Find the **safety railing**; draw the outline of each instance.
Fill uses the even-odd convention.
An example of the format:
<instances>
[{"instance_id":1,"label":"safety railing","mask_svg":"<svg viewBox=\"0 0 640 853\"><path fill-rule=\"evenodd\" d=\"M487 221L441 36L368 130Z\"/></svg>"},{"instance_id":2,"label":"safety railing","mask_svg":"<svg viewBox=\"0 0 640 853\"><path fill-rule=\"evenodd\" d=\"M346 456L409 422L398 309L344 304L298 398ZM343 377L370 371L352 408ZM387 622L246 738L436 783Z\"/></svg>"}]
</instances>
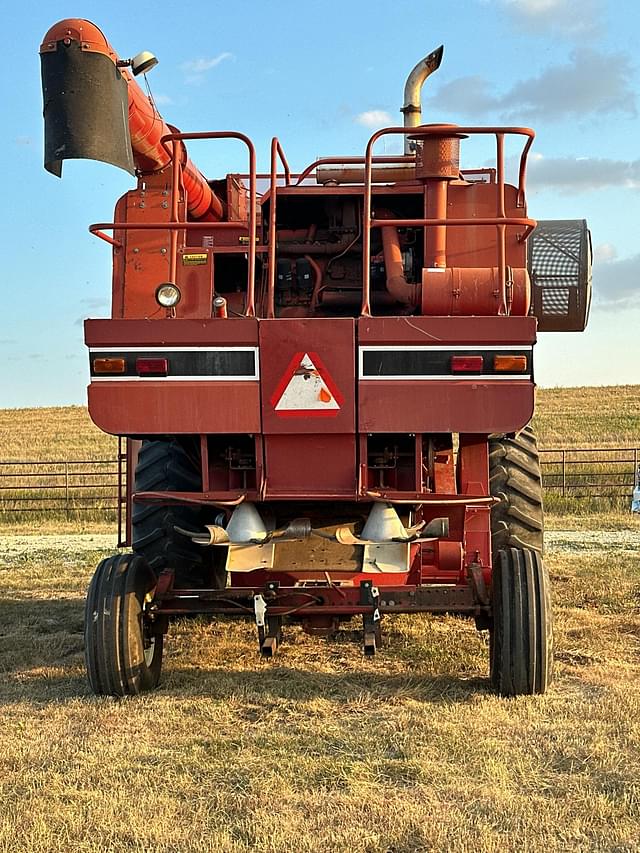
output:
<instances>
[{"instance_id":1,"label":"safety railing","mask_svg":"<svg viewBox=\"0 0 640 853\"><path fill-rule=\"evenodd\" d=\"M270 174L269 222L268 239L268 273L267 296L267 317L272 319L275 315L275 287L276 265L276 240L278 175L277 164L279 157L283 166L285 185L289 186L291 182L291 172L279 140L274 136L271 145Z\"/></svg>"},{"instance_id":2,"label":"safety railing","mask_svg":"<svg viewBox=\"0 0 640 853\"><path fill-rule=\"evenodd\" d=\"M376 227L421 227L425 228L450 227L472 227L491 224L497 228L497 262L501 294L501 313L507 313L506 228L510 225L525 228L520 238L523 242L535 227L537 221L523 217L506 217L505 184L504 135L520 135L526 137L519 163L518 192L518 204L523 203L527 156L535 135L532 129L520 127L471 127L444 125L432 125L416 127L397 127L383 128L372 135L367 145L365 156L364 200L363 209L363 288L361 312L363 316L371 316L370 291L371 228ZM497 180L496 217L463 218L451 219L446 217L410 219L375 219L372 215L372 182L373 146L384 135L409 135L419 139L431 136L494 135L496 139L496 164Z\"/></svg>"},{"instance_id":3,"label":"safety railing","mask_svg":"<svg viewBox=\"0 0 640 853\"><path fill-rule=\"evenodd\" d=\"M176 284L178 248L178 236L180 231L209 231L246 225L249 237L247 249L247 294L245 316L255 316L256 228L257 224L256 161L255 148L250 138L243 134L233 131L218 131L216 132L173 133L163 137L162 144L171 156L172 182L171 189L170 220L163 222L128 223L124 222L96 223L88 227L91 233L104 240L117 249L123 249L123 243L103 232L121 230L164 230L170 232L169 281ZM185 219L180 219L181 163L184 140L204 140L206 139L236 139L244 143L248 150L249 162L249 214L247 223L237 221L199 222L190 222ZM244 248L237 251L245 253ZM215 246L210 250L215 253Z\"/></svg>"}]
</instances>

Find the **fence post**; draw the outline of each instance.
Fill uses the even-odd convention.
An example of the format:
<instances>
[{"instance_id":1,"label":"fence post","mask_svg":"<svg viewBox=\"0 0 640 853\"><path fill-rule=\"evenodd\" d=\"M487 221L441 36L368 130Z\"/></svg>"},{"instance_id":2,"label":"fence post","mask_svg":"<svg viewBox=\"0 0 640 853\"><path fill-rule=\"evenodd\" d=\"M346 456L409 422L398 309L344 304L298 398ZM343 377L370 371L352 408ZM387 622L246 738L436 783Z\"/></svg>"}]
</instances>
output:
<instances>
[{"instance_id":1,"label":"fence post","mask_svg":"<svg viewBox=\"0 0 640 853\"><path fill-rule=\"evenodd\" d=\"M69 497L69 478L68 461L65 461L64 465L65 485L65 496L66 514L68 520L70 518Z\"/></svg>"},{"instance_id":2,"label":"fence post","mask_svg":"<svg viewBox=\"0 0 640 853\"><path fill-rule=\"evenodd\" d=\"M564 498L566 495L566 462L565 449L562 449L562 494Z\"/></svg>"}]
</instances>

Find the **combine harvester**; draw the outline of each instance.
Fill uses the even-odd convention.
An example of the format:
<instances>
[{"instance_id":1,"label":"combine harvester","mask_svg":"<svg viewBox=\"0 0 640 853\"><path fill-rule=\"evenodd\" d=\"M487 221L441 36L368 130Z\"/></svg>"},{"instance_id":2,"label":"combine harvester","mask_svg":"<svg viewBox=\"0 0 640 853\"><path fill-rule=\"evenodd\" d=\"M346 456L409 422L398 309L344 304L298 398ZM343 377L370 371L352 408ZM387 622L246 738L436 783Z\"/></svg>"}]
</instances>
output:
<instances>
[{"instance_id":1,"label":"combine harvester","mask_svg":"<svg viewBox=\"0 0 640 853\"><path fill-rule=\"evenodd\" d=\"M59 177L65 158L92 158L120 166L136 176L137 186L117 201L113 222L92 225L89 230L113 248L112 318L86 320L85 337L90 359L89 412L100 429L121 437L120 545L132 550L102 560L88 588L85 634L88 677L95 694L136 694L157 686L160 676L164 636L174 615L206 614L254 619L261 654L272 657L280 644L283 621L297 622L310 634L329 635L345 620L362 617L364 654L375 653L386 613L453 613L474 618L478 629L489 629L491 683L503 696L543 693L551 679L553 654L549 580L542 561L543 521L539 458L530 422L534 408L533 351L537 331L583 331L587 321L591 282L590 234L583 220L536 222L526 214L525 171L534 133L528 128L421 124L421 84L441 64L442 47L417 64L406 81L402 125L374 132L363 156L326 157L293 174L278 139L271 140L270 174L258 174L252 140L237 131L182 133L166 124L134 78L157 62L149 52L121 61L97 26L74 18L52 26L41 45L45 132L45 167ZM187 157L186 141L235 139L247 150L248 172L209 181ZM464 139L481 136L496 144L493 167L461 168L459 155ZM516 183L505 181L505 140L521 141ZM378 156L376 142L404 137L404 155Z\"/></svg>"}]
</instances>

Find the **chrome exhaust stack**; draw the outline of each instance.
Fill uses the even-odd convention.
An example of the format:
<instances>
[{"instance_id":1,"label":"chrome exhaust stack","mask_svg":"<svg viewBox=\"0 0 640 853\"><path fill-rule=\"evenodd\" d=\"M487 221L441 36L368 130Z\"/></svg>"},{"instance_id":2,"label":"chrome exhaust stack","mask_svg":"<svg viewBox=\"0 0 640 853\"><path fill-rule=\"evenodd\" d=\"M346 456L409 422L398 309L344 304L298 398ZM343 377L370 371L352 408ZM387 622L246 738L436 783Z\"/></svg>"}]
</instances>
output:
<instances>
[{"instance_id":1,"label":"chrome exhaust stack","mask_svg":"<svg viewBox=\"0 0 640 853\"><path fill-rule=\"evenodd\" d=\"M410 73L405 83L404 96L404 103L401 111L404 116L404 127L417 127L422 124L421 91L426 79L439 68L443 57L444 46L442 45L417 63ZM412 154L415 149L415 143L405 136L404 150L405 154Z\"/></svg>"}]
</instances>

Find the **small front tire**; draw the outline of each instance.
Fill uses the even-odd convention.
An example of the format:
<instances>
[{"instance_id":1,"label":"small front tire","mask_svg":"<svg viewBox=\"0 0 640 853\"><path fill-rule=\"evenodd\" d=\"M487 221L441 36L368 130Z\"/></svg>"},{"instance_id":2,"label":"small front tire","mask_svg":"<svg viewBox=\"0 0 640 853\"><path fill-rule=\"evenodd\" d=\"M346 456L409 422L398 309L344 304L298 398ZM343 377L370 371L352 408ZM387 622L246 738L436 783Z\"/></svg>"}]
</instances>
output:
<instances>
[{"instance_id":1,"label":"small front tire","mask_svg":"<svg viewBox=\"0 0 640 853\"><path fill-rule=\"evenodd\" d=\"M146 611L156 580L145 559L135 554L123 554L104 559L98 566L90 583L85 606L85 660L90 687L96 695L135 695L155 688L159 684L163 651L163 634L155 631Z\"/></svg>"},{"instance_id":2,"label":"small front tire","mask_svg":"<svg viewBox=\"0 0 640 853\"><path fill-rule=\"evenodd\" d=\"M539 552L532 549L509 548L499 551L493 570L492 591L493 620L490 630L490 659L491 681L495 690L504 696L543 694L552 680L553 660L553 640L550 583Z\"/></svg>"}]
</instances>

